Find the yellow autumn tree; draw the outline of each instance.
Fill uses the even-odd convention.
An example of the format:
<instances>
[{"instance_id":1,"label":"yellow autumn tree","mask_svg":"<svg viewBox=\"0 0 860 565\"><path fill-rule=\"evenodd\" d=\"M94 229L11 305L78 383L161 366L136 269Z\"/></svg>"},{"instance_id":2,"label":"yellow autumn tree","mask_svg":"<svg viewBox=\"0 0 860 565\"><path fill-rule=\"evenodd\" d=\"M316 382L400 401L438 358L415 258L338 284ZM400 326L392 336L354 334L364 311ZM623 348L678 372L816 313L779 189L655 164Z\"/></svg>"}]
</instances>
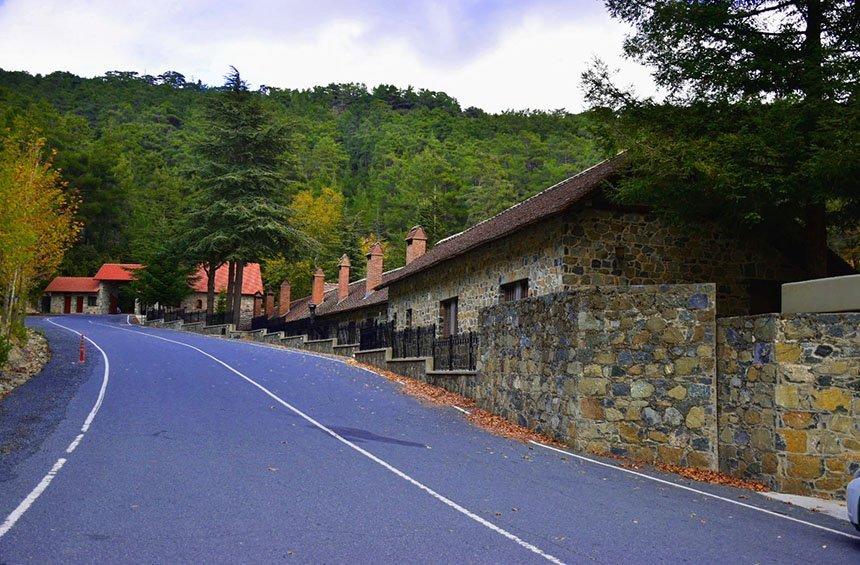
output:
<instances>
[{"instance_id":1,"label":"yellow autumn tree","mask_svg":"<svg viewBox=\"0 0 860 565\"><path fill-rule=\"evenodd\" d=\"M35 281L53 275L62 260L64 254L80 233L81 226L74 218L78 202L66 194L58 171L53 168L52 154L46 155L44 140L11 135L4 139L0 148L0 288L2 292L0 299L0 338L5 340L14 327L18 327L25 312L27 298Z\"/></svg>"}]
</instances>

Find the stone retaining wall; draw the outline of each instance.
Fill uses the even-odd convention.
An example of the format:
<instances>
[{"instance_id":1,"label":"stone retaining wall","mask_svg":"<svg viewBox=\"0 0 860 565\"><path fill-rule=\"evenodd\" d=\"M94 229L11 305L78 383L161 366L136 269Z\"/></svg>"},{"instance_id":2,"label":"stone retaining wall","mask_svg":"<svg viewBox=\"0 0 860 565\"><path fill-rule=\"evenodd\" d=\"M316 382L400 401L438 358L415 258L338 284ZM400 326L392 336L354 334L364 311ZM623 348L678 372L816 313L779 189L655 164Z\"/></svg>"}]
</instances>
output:
<instances>
[{"instance_id":1,"label":"stone retaining wall","mask_svg":"<svg viewBox=\"0 0 860 565\"><path fill-rule=\"evenodd\" d=\"M337 340L333 339L317 340L309 340L304 343L302 349L318 353L329 354L333 354L333 347Z\"/></svg>"},{"instance_id":2,"label":"stone retaining wall","mask_svg":"<svg viewBox=\"0 0 860 565\"><path fill-rule=\"evenodd\" d=\"M361 363L371 365L384 370L388 370L388 366L386 360L390 355L390 349L374 349L376 350L358 351L354 354L355 359Z\"/></svg>"},{"instance_id":3,"label":"stone retaining wall","mask_svg":"<svg viewBox=\"0 0 860 565\"><path fill-rule=\"evenodd\" d=\"M564 292L494 306L481 311L479 375L472 395L481 407L587 452L623 454L647 461L657 460L684 465L716 469L717 461L715 370L715 288L712 284L594 287L582 291Z\"/></svg>"},{"instance_id":4,"label":"stone retaining wall","mask_svg":"<svg viewBox=\"0 0 860 565\"><path fill-rule=\"evenodd\" d=\"M762 481L780 492L842 498L847 483L860 463L860 313L839 314L776 314L720 319L718 325L718 371L719 458L720 470Z\"/></svg>"}]
</instances>

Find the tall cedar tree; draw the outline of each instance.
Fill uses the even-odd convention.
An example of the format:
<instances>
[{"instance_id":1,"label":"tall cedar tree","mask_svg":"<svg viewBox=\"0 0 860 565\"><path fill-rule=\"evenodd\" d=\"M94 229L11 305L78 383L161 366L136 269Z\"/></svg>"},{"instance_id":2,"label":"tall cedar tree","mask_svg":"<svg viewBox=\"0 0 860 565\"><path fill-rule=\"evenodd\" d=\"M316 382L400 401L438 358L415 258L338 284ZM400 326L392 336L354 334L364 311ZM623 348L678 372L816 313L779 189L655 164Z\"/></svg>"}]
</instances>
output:
<instances>
[{"instance_id":1,"label":"tall cedar tree","mask_svg":"<svg viewBox=\"0 0 860 565\"><path fill-rule=\"evenodd\" d=\"M282 156L288 146L285 128L266 108L261 93L251 93L236 68L232 68L221 91L211 97L206 107L204 132L198 147L200 162L200 183L197 197L198 209L191 217L189 250L194 257L205 263L211 273L219 263L229 262L231 275L229 284L232 296L228 296L228 305L232 305L235 324L239 322L244 263L259 262L280 252L293 240L294 232L289 223L288 195L280 168ZM207 307L211 311L214 304L214 286L209 284Z\"/></svg>"},{"instance_id":2,"label":"tall cedar tree","mask_svg":"<svg viewBox=\"0 0 860 565\"><path fill-rule=\"evenodd\" d=\"M650 204L680 219L717 218L733 226L757 227L762 233L775 229L805 238L805 254L810 276L827 275L827 223L856 224L860 204L858 138L858 8L853 0L747 0L741 1L605 0L611 15L633 26L636 31L625 39L625 55L653 67L655 81L670 94L664 103L640 99L613 84L610 71L599 61L583 75L587 98L595 105L612 150L627 149L632 174L617 187L620 201Z\"/></svg>"}]
</instances>

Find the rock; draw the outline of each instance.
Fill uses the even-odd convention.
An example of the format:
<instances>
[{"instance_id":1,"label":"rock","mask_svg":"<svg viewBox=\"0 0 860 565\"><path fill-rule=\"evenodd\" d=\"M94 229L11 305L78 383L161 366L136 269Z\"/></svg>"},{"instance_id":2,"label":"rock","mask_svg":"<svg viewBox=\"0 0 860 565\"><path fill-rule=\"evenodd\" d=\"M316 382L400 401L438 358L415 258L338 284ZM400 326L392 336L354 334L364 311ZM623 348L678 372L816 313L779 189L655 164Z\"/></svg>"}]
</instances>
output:
<instances>
[{"instance_id":1,"label":"rock","mask_svg":"<svg viewBox=\"0 0 860 565\"><path fill-rule=\"evenodd\" d=\"M683 416L680 411L673 407L670 407L665 410L663 417L664 422L672 426L680 426L683 419Z\"/></svg>"},{"instance_id":2,"label":"rock","mask_svg":"<svg viewBox=\"0 0 860 565\"><path fill-rule=\"evenodd\" d=\"M848 409L851 404L851 395L847 390L838 388L828 388L821 390L815 390L813 393L815 406L822 410L833 411L839 408Z\"/></svg>"},{"instance_id":3,"label":"rock","mask_svg":"<svg viewBox=\"0 0 860 565\"><path fill-rule=\"evenodd\" d=\"M799 344L779 342L775 346L775 358L777 362L786 363L795 363L799 362L802 354L802 349Z\"/></svg>"},{"instance_id":4,"label":"rock","mask_svg":"<svg viewBox=\"0 0 860 565\"><path fill-rule=\"evenodd\" d=\"M685 421L686 426L691 429L698 429L702 427L705 421L705 413L703 408L699 406L692 406L688 412Z\"/></svg>"},{"instance_id":5,"label":"rock","mask_svg":"<svg viewBox=\"0 0 860 565\"><path fill-rule=\"evenodd\" d=\"M634 398L645 398L649 397L653 394L654 390L654 386L648 382L639 380L634 382L631 388L631 396Z\"/></svg>"},{"instance_id":6,"label":"rock","mask_svg":"<svg viewBox=\"0 0 860 565\"><path fill-rule=\"evenodd\" d=\"M659 413L650 407L646 407L642 412L642 419L648 424L652 426L656 426L662 423L662 419Z\"/></svg>"},{"instance_id":7,"label":"rock","mask_svg":"<svg viewBox=\"0 0 860 565\"><path fill-rule=\"evenodd\" d=\"M605 395L608 384L608 380L604 378L583 377L580 381L578 387L579 391L584 395L597 396Z\"/></svg>"},{"instance_id":8,"label":"rock","mask_svg":"<svg viewBox=\"0 0 860 565\"><path fill-rule=\"evenodd\" d=\"M687 389L680 385L674 387L667 392L668 396L674 399L679 400L683 400L687 395Z\"/></svg>"},{"instance_id":9,"label":"rock","mask_svg":"<svg viewBox=\"0 0 860 565\"><path fill-rule=\"evenodd\" d=\"M819 477L823 474L823 468L821 459L817 457L790 453L786 456L788 461L787 473L791 477L803 479L815 479Z\"/></svg>"}]
</instances>

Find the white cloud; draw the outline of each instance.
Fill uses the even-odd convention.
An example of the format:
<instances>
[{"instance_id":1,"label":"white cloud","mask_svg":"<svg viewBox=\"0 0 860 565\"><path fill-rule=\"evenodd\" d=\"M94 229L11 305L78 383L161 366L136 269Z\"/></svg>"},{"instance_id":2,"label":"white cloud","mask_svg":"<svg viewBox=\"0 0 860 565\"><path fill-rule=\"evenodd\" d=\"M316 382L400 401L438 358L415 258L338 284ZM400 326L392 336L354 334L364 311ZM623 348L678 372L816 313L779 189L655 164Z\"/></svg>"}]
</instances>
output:
<instances>
[{"instance_id":1,"label":"white cloud","mask_svg":"<svg viewBox=\"0 0 860 565\"><path fill-rule=\"evenodd\" d=\"M512 108L583 110L580 74L595 55L622 69L621 79L648 94L654 89L645 69L620 58L624 26L609 19L600 5L582 3L580 9L558 9L535 4L534 8L482 15L432 1L402 14L402 20L388 14L386 0L374 1L371 9L333 7L324 1L316 11L261 1L240 12L222 8L220 13L201 0L179 3L155 1L133 7L103 2L8 0L0 6L0 64L1 68L41 73L63 70L90 77L115 69L154 74L173 69L210 84L219 84L229 64L237 66L250 83L295 88L340 82L386 83L445 91L466 106L477 106L493 112Z\"/></svg>"}]
</instances>

